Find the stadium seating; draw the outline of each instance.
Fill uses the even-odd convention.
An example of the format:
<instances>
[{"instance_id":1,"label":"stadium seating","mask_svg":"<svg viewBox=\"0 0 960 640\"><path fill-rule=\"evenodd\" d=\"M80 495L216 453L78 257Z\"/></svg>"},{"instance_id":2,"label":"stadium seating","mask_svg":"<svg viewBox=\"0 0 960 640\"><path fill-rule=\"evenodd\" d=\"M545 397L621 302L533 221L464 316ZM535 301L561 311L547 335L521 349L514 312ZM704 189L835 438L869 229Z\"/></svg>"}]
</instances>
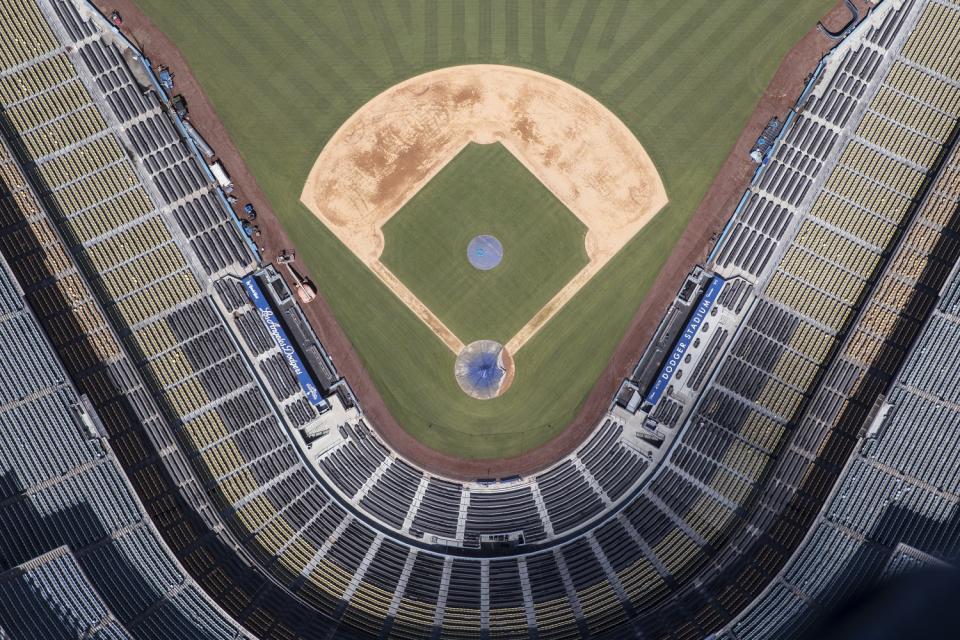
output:
<instances>
[{"instance_id":1,"label":"stadium seating","mask_svg":"<svg viewBox=\"0 0 960 640\"><path fill-rule=\"evenodd\" d=\"M811 619L809 601L837 599L855 580L846 574L817 591L811 576L849 561L863 581L883 574L892 555L862 544L868 537L891 551L902 541L935 556L953 548L902 530L914 515L952 526L956 474L911 447L911 416L946 411L957 398L930 389L956 389L953 367L929 367L955 351L956 283L923 328L956 259L958 166L953 157L960 103L958 66L956 30L960 9L932 0L885 5L833 51L746 194L708 268L729 279L719 302L739 320L709 346L710 355L688 378L695 400L667 391L650 416L676 434L656 461L640 452L636 430L620 416L606 415L578 450L529 477L463 483L420 469L393 453L361 412L329 426L322 450L311 452L304 436L325 419L305 395L238 279L257 272L284 301L292 295L250 249L227 206L154 88L140 86L107 22L68 0L10 0L0 15L18 36L0 40L0 246L32 312L27 311L10 278L0 278L0 341L10 349L2 363L31 364L0 396L5 424L47 425L23 441L0 438L0 521L21 535L4 539L4 569L32 562L25 572L0 576L0 598L19 598L28 625L50 625L51 602L63 602L55 634L112 637L336 637L465 638L696 637L716 630L747 609L726 632L735 637L769 634L798 618ZM906 359L885 429L848 459L872 410ZM856 508L877 496L894 496L902 511ZM79 417L77 391L87 395L98 417L92 427ZM908 475L916 492L900 497L893 467ZM914 566L925 557L900 548L896 567ZM949 434L930 434L928 441L947 448ZM20 630L16 621L0 617L0 628ZM909 350L923 327L921 347Z\"/></svg>"},{"instance_id":2,"label":"stadium seating","mask_svg":"<svg viewBox=\"0 0 960 640\"><path fill-rule=\"evenodd\" d=\"M67 547L60 547L0 575L0 597L6 603L18 603L12 607L5 608L3 617L4 631L12 637L74 638L83 636L107 639L124 639L132 637L109 611L94 588L88 581Z\"/></svg>"},{"instance_id":3,"label":"stadium seating","mask_svg":"<svg viewBox=\"0 0 960 640\"><path fill-rule=\"evenodd\" d=\"M15 637L74 638L86 634L101 638L160 637L173 623L185 636L211 638L233 638L242 631L199 590L162 542L95 423L100 419L81 402L35 319L14 288L11 274L0 260L0 334L6 346L25 349L21 354L8 352L0 364L0 377L7 381L0 403L0 426L6 436L0 441L0 520L4 529L0 583L0 625Z\"/></svg>"},{"instance_id":4,"label":"stadium seating","mask_svg":"<svg viewBox=\"0 0 960 640\"><path fill-rule=\"evenodd\" d=\"M596 492L578 470L572 461L566 461L547 472L537 477L537 485L545 503L554 532L561 532L577 526L603 510L604 503L601 495Z\"/></svg>"},{"instance_id":5,"label":"stadium seating","mask_svg":"<svg viewBox=\"0 0 960 640\"><path fill-rule=\"evenodd\" d=\"M813 530L765 594L724 631L728 637L740 639L766 637L800 637L817 619L820 612L838 604L846 597L894 573L938 564L937 558L952 558L960 551L957 542L960 531L955 497L960 486L955 460L960 422L955 403L940 394L951 387L942 377L956 369L954 361L960 342L960 317L955 315L956 305L949 294L941 300L888 396L889 412L877 430L871 429L843 470L838 485L816 519ZM955 274L948 285L948 291L956 291L960 280ZM960 204L960 192L954 191L953 201ZM904 543L915 552L903 553ZM932 357L938 364L931 368Z\"/></svg>"}]
</instances>

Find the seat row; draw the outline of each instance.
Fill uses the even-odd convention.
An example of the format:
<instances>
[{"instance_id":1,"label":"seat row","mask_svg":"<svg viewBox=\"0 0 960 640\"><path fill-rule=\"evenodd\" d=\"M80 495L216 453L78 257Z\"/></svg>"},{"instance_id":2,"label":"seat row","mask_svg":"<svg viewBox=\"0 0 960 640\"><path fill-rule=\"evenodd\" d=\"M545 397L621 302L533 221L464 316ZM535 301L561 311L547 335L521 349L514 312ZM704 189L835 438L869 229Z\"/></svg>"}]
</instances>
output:
<instances>
[{"instance_id":1,"label":"seat row","mask_svg":"<svg viewBox=\"0 0 960 640\"><path fill-rule=\"evenodd\" d=\"M50 28L44 20L36 3L31 0L11 0L0 7L0 16L12 37L4 38L0 43L0 71L13 68L56 49L58 44Z\"/></svg>"},{"instance_id":2,"label":"seat row","mask_svg":"<svg viewBox=\"0 0 960 640\"><path fill-rule=\"evenodd\" d=\"M630 597L657 594L664 584L682 585L711 563L713 550L728 538L758 479L770 465L768 454L737 433L703 427L704 439L681 439L663 474L630 500L615 531L618 540L587 535L564 541L561 547L500 559L493 573L490 558L458 557L386 542L389 537L325 496L322 484L297 468L299 458L290 446L257 383L234 396L223 392L211 363L235 362L230 357L207 361L200 336L218 336L211 323L190 324L194 314L178 316L179 310L197 308L164 300L144 323L152 342L192 345L161 350L174 389L185 388L189 398L174 407L173 420L191 425L194 469L202 477L203 490L262 570L311 605L288 607L283 622L304 631L311 623L296 624L297 616L313 607L327 615L312 618L354 620L365 629L386 626L399 635L477 636L496 618L511 633L523 634L525 626L536 625L542 638L602 634L631 615L650 608L650 602ZM346 425L340 472L361 486L344 490L354 496L366 485L365 497L382 506L385 489L396 486L402 496L423 484L416 472L402 468L364 425ZM457 501L457 514L465 513L465 535L478 535L490 523L501 534L505 523L501 512L511 512L536 543L541 518L530 488L433 491L429 479L422 495ZM575 455L584 470L572 482L594 484L612 499L627 495L647 465L623 441L620 423L609 423ZM217 575L246 575L219 555L208 563L197 555L193 566L234 611L246 611L258 589L251 582L217 580ZM490 590L490 577L504 576L514 595L499 593L506 612L494 612L481 596ZM209 537L200 542L172 525L166 535L180 548L215 548ZM376 560L384 563L384 587L397 576L392 594L365 578ZM275 607L252 622L251 627L281 630ZM757 383L751 396L776 409L770 384ZM224 366L223 377L243 383L250 373ZM625 560L614 570L605 549ZM805 379L792 379L781 387L794 391ZM250 407L229 404L240 397L251 400ZM824 247L809 245L810 252L819 256ZM713 620L714 613L706 606L703 620ZM810 323L794 325L794 336ZM272 601L265 595L256 599L259 605ZM376 482L367 485L373 472L380 473ZM840 89L856 91L849 82ZM705 403L705 416L715 409Z\"/></svg>"}]
</instances>

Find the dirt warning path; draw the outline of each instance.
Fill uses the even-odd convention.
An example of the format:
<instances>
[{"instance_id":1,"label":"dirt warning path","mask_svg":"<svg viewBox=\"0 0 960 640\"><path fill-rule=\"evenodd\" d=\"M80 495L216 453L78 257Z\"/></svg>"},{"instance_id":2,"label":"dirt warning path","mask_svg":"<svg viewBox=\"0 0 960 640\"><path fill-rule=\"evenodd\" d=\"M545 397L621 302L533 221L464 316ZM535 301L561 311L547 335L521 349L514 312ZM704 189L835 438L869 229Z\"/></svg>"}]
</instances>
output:
<instances>
[{"instance_id":1,"label":"dirt warning path","mask_svg":"<svg viewBox=\"0 0 960 640\"><path fill-rule=\"evenodd\" d=\"M390 413L363 363L322 296L302 308L318 336L358 398L368 421L395 451L425 469L438 474L467 480L529 474L545 467L577 448L592 431L608 406L622 379L631 371L661 317L689 270L705 257L748 184L755 167L746 154L772 115L785 116L800 94L807 79L820 59L835 43L814 25L784 58L671 255L617 347L609 363L573 421L559 436L535 449L513 458L469 460L434 451L409 435ZM266 263L272 261L280 251L294 246L253 177L178 49L137 7L134 0L92 0L105 15L115 8L124 15L123 31L139 45L155 64L168 64L176 74L177 91L189 101L191 121L214 148L229 172L242 201L249 200L256 205L263 234L258 240ZM841 27L850 16L842 0L838 0L835 6L822 20L831 30ZM863 17L872 3L855 0ZM310 276L303 262L298 259L294 265L300 273Z\"/></svg>"},{"instance_id":2,"label":"dirt warning path","mask_svg":"<svg viewBox=\"0 0 960 640\"><path fill-rule=\"evenodd\" d=\"M384 248L383 225L469 143L501 143L587 227L585 246L588 262L505 346L514 355L667 203L667 194L654 164L636 137L616 116L591 96L563 81L527 69L498 65L465 65L436 70L406 80L381 93L355 112L327 142L311 170L300 200L398 296L457 355L465 345L379 260Z\"/></svg>"}]
</instances>

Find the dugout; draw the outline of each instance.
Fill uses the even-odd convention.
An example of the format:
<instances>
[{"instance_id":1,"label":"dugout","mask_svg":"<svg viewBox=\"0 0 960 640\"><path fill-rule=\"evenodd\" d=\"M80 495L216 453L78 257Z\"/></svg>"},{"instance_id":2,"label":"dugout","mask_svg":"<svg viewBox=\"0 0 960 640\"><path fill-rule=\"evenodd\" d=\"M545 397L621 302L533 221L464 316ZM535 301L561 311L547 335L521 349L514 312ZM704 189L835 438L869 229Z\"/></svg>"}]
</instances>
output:
<instances>
[{"instance_id":1,"label":"dugout","mask_svg":"<svg viewBox=\"0 0 960 640\"><path fill-rule=\"evenodd\" d=\"M629 380L638 388L644 390L649 388L681 332L697 301L713 275L698 265L688 275L661 321L652 339Z\"/></svg>"},{"instance_id":2,"label":"dugout","mask_svg":"<svg viewBox=\"0 0 960 640\"><path fill-rule=\"evenodd\" d=\"M271 307L275 310L277 318L288 336L304 365L324 396L328 396L334 391L339 380L339 376L332 362L313 331L296 302L294 297L281 276L273 267L270 266L253 275L265 295Z\"/></svg>"}]
</instances>

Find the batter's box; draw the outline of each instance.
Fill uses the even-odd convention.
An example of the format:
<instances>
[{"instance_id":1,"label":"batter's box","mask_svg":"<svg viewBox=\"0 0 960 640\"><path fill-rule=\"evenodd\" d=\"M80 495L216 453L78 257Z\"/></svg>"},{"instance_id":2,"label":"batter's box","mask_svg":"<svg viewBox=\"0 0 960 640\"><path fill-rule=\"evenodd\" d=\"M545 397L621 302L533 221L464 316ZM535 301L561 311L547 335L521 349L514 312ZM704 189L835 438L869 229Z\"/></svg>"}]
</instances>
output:
<instances>
[{"instance_id":1,"label":"batter's box","mask_svg":"<svg viewBox=\"0 0 960 640\"><path fill-rule=\"evenodd\" d=\"M513 355L541 328L668 202L661 179L649 156L630 130L597 100L563 81L528 70L498 65L469 65L438 70L409 79L378 95L349 118L327 143L313 166L300 200L350 249L456 354L464 348L464 341L384 263L385 224L470 143L500 143L568 209L584 227L583 250L587 259L551 298L535 310L504 345ZM510 257L509 238L500 238L504 243L504 261ZM469 215L465 210L450 215Z\"/></svg>"}]
</instances>

